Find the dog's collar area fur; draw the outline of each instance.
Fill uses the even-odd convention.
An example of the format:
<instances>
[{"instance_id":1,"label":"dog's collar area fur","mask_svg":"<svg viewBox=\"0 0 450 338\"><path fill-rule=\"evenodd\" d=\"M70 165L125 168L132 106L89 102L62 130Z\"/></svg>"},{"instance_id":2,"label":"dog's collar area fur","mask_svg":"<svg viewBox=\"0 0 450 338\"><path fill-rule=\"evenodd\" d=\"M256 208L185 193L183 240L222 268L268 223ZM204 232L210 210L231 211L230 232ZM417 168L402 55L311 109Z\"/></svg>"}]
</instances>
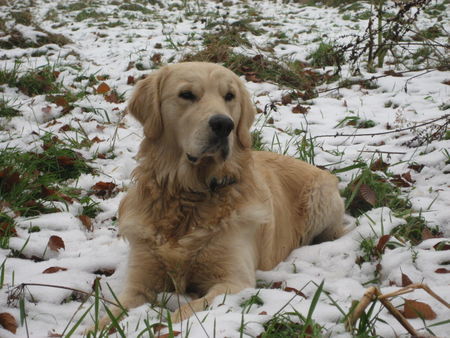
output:
<instances>
[{"instance_id":1,"label":"dog's collar area fur","mask_svg":"<svg viewBox=\"0 0 450 338\"><path fill-rule=\"evenodd\" d=\"M234 184L237 183L237 179L235 177L229 176L225 176L220 179L220 180L214 176L211 180L208 185L210 192L216 192L220 189Z\"/></svg>"}]
</instances>

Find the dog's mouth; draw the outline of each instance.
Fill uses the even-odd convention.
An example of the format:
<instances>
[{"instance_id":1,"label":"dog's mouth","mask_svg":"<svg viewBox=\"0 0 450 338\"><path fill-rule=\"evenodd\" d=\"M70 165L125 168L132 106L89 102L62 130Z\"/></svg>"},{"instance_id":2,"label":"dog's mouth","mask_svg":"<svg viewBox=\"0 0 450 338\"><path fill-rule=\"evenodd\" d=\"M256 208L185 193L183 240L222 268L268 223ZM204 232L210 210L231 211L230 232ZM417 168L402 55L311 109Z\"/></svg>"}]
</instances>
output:
<instances>
[{"instance_id":1,"label":"dog's mouth","mask_svg":"<svg viewBox=\"0 0 450 338\"><path fill-rule=\"evenodd\" d=\"M216 158L219 160L225 161L228 158L230 151L228 139L227 137L223 138L212 138L204 148L200 151L199 155L195 155L190 153L186 153L187 159L193 164L199 164L203 159L210 158Z\"/></svg>"}]
</instances>

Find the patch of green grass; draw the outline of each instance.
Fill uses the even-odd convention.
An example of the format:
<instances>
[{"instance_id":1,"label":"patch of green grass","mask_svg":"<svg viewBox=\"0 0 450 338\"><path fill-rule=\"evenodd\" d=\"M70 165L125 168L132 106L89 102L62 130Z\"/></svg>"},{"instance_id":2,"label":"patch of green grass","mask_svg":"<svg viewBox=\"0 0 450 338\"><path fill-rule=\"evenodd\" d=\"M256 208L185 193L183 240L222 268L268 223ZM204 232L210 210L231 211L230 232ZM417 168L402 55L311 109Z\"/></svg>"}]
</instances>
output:
<instances>
[{"instance_id":1,"label":"patch of green grass","mask_svg":"<svg viewBox=\"0 0 450 338\"><path fill-rule=\"evenodd\" d=\"M387 179L375 173L368 168L363 168L358 176L352 180L344 190L343 195L346 199L346 209L352 216L357 217L366 212L374 208L383 207L383 206L388 207L395 212L403 212L411 207L411 205L409 201L401 197L399 188L390 183Z\"/></svg>"},{"instance_id":2,"label":"patch of green grass","mask_svg":"<svg viewBox=\"0 0 450 338\"><path fill-rule=\"evenodd\" d=\"M57 211L48 201L66 201L73 197L73 191L66 189L62 193L65 180L78 178L82 173L94 173L93 169L88 165L87 161L66 143L51 134L46 134L41 139L42 152L21 152L16 149L7 148L0 150L0 193L4 201L10 204L10 208L22 215L27 216Z\"/></svg>"},{"instance_id":3,"label":"patch of green grass","mask_svg":"<svg viewBox=\"0 0 450 338\"><path fill-rule=\"evenodd\" d=\"M11 101L6 100L3 98L1 98L0 101L0 117L5 118L9 118L17 116L21 115L18 109L16 109L17 105L15 105L11 104Z\"/></svg>"},{"instance_id":4,"label":"patch of green grass","mask_svg":"<svg viewBox=\"0 0 450 338\"><path fill-rule=\"evenodd\" d=\"M261 306L265 304L264 303L263 300L258 296L259 292L258 290L257 294L253 295L248 299L242 302L240 305L243 309L244 314L245 313L249 313L250 310L253 305Z\"/></svg>"},{"instance_id":5,"label":"patch of green grass","mask_svg":"<svg viewBox=\"0 0 450 338\"><path fill-rule=\"evenodd\" d=\"M353 126L356 128L371 128L375 126L377 124L372 120L365 120L361 118L358 116L347 116L338 123L335 127L335 128L340 127L344 125L349 126Z\"/></svg>"},{"instance_id":6,"label":"patch of green grass","mask_svg":"<svg viewBox=\"0 0 450 338\"><path fill-rule=\"evenodd\" d=\"M18 87L18 89L28 96L32 96L45 94L58 92L61 86L57 81L58 74L53 68L49 66L27 71L26 73L19 77L15 83L9 83L10 87L12 85Z\"/></svg>"},{"instance_id":7,"label":"patch of green grass","mask_svg":"<svg viewBox=\"0 0 450 338\"><path fill-rule=\"evenodd\" d=\"M342 51L339 51L336 46L330 43L321 42L316 50L311 53L307 58L313 67L317 67L334 66L338 66L344 63L345 59Z\"/></svg>"},{"instance_id":8,"label":"patch of green grass","mask_svg":"<svg viewBox=\"0 0 450 338\"><path fill-rule=\"evenodd\" d=\"M409 215L404 218L405 223L396 227L391 231L391 235L402 241L410 241L414 245L416 245L423 241L424 237L424 231L428 232L435 236L441 235L438 228L430 228L427 224L425 219L421 215L415 216Z\"/></svg>"},{"instance_id":9,"label":"patch of green grass","mask_svg":"<svg viewBox=\"0 0 450 338\"><path fill-rule=\"evenodd\" d=\"M12 18L14 19L17 24L21 24L26 26L30 26L31 25L33 21L33 17L31 12L28 10L25 10L21 11L12 11L11 14Z\"/></svg>"},{"instance_id":10,"label":"patch of green grass","mask_svg":"<svg viewBox=\"0 0 450 338\"><path fill-rule=\"evenodd\" d=\"M152 14L155 12L141 5L134 3L127 3L120 6L119 9L124 10L132 11L136 11L140 12L144 14Z\"/></svg>"},{"instance_id":11,"label":"patch of green grass","mask_svg":"<svg viewBox=\"0 0 450 338\"><path fill-rule=\"evenodd\" d=\"M263 325L265 330L260 336L262 338L312 337L320 337L324 336L323 328L311 318L317 306L321 294L324 293L323 289L324 281L318 287L311 301L310 307L306 316L303 315L294 309L292 312L281 312L283 308L273 315L271 319ZM288 302L284 307L289 306Z\"/></svg>"},{"instance_id":12,"label":"patch of green grass","mask_svg":"<svg viewBox=\"0 0 450 338\"><path fill-rule=\"evenodd\" d=\"M57 6L57 9L71 11L77 11L82 10L86 8L91 7L94 5L92 1L78 1L80 2L76 2L69 4L65 5L61 3L60 2Z\"/></svg>"},{"instance_id":13,"label":"patch of green grass","mask_svg":"<svg viewBox=\"0 0 450 338\"><path fill-rule=\"evenodd\" d=\"M94 10L90 9L88 10L83 10L76 15L74 20L78 22L83 21L88 19L92 19L103 20L108 16L107 13L99 12L98 12Z\"/></svg>"},{"instance_id":14,"label":"patch of green grass","mask_svg":"<svg viewBox=\"0 0 450 338\"><path fill-rule=\"evenodd\" d=\"M441 15L446 12L446 7L445 3L439 3L441 4L437 4L426 7L424 10L425 13L431 16L437 16Z\"/></svg>"},{"instance_id":15,"label":"patch of green grass","mask_svg":"<svg viewBox=\"0 0 450 338\"><path fill-rule=\"evenodd\" d=\"M360 79L344 79L339 82L338 86L341 87L346 88L350 88L354 85L358 85L362 88L365 89L375 89L379 88L379 86L376 82L372 80Z\"/></svg>"}]
</instances>

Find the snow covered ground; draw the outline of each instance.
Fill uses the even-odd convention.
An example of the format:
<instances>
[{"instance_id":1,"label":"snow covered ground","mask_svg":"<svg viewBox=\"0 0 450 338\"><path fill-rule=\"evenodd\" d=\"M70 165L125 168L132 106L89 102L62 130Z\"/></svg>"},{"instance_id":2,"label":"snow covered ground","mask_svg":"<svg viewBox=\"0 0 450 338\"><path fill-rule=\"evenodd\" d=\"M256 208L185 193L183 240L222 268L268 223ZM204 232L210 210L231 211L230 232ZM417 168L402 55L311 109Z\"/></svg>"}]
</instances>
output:
<instances>
[{"instance_id":1,"label":"snow covered ground","mask_svg":"<svg viewBox=\"0 0 450 338\"><path fill-rule=\"evenodd\" d=\"M21 115L10 118L0 117L0 149L15 147L24 151L42 152L42 137L48 132L63 140L92 140L76 150L96 170L95 174L85 174L66 183L99 204L100 211L89 221L80 216L86 206L78 199L50 203L59 211L35 216L22 216L6 203L0 203L0 212L15 219L16 236L10 238L8 247L0 250L1 275L0 312L12 314L18 324L16 335L0 326L0 337L39 337L67 335L93 302L72 289L92 293L95 278L99 278L104 296L113 300L108 284L115 293L120 293L125 273L128 244L117 235L116 210L128 187L142 133L139 123L125 113L126 101L134 81L161 63L173 63L202 48L203 33L246 18L259 33L243 32L250 44L236 47L234 52L252 56L262 53L280 60L303 61L324 41L348 42L351 34L363 32L368 20L353 21L343 17L357 12L330 7L303 6L296 2L278 1L142 1L138 8L119 1L56 2L36 0L30 3L21 1L1 2L3 41L8 40L14 28L30 45L0 49L0 69L4 72L18 67L19 74L50 65L62 87L85 94L70 103L53 100L44 94L33 95L2 81L0 96L19 110ZM450 302L450 250L450 141L449 136L450 72L436 69L405 72L405 67L388 63L374 73L362 72L358 79L375 77L376 86L368 88L357 83L334 90L338 82L320 85L318 97L300 103L307 113L292 113L299 101L281 102L291 89L273 82L252 82L241 76L261 112L253 128L260 133L267 149L300 157L302 136L313 143L314 157L303 156L318 165L337 172L342 190L361 172L362 164L370 164L380 158L388 165L387 173L378 173L387 180L397 175L402 182L400 196L411 201L410 214L424 218L428 232L415 242L392 236L388 245L377 256L374 250L382 236L406 222L405 217L386 207L373 208L357 218L347 216L347 222L355 228L339 240L299 248L273 270L257 272L258 287L216 299L209 311L201 312L187 323L173 324L173 330L190 337L257 337L265 331L265 323L280 313L297 311L306 317L320 283L325 283L312 317L320 327L322 336L350 337L341 320L349 310L353 301L361 299L367 287L375 285L385 294L405 286L404 274L414 283L424 283L445 300ZM428 304L437 315L431 320L407 319L421 334L450 336L450 309L421 289L391 300L401 311L406 298ZM149 326L162 321L159 308L148 304L132 310L123 322L126 337L136 337ZM376 303L372 316L379 319L373 323L376 334L382 337L408 336L407 332L380 303ZM39 45L39 38L50 32L62 34L72 42L60 46L54 43ZM432 1L433 5L443 5L440 24L449 31L449 1ZM10 15L27 9L32 13L34 24L21 24ZM70 288L64 289L39 285L27 286L21 296L11 298L11 291L22 283L48 284ZM437 22L436 16L422 14L416 29L426 28ZM73 334L81 335L92 323L88 315ZM58 236L65 245L59 250L49 244L50 236ZM371 128L357 128L350 121L371 121ZM351 78L349 65L343 65L341 78ZM431 137L437 126L445 128L443 137ZM241 305L253 296L259 300L252 305ZM51 273L42 273L50 267L65 268ZM435 39L448 44L448 36ZM402 74L384 75L388 69ZM176 302L173 296L168 305L173 308ZM365 3L360 12L370 8ZM319 71L333 71L332 66ZM99 87L106 82L105 92Z\"/></svg>"}]
</instances>

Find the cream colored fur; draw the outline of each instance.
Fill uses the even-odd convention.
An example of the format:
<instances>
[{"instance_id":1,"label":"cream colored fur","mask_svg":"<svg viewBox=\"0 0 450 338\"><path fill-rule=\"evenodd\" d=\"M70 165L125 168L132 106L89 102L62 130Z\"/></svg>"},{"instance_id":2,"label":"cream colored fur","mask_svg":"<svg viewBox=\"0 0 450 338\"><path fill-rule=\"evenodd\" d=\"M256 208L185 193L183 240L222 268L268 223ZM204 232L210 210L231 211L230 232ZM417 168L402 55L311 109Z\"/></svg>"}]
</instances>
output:
<instances>
[{"instance_id":1,"label":"cream colored fur","mask_svg":"<svg viewBox=\"0 0 450 338\"><path fill-rule=\"evenodd\" d=\"M129 112L143 124L145 136L138 155L140 163L134 172L135 183L121 202L119 213L120 232L129 240L130 250L127 279L120 300L124 307L132 308L147 302L156 302L156 294L165 291L175 291L179 293L195 293L200 297L184 305L173 314L172 319L178 321L189 318L194 312L204 310L218 294L235 293L255 286L255 270L271 270L287 257L294 248L309 244L316 236L323 240L331 240L343 234L342 220L345 207L337 189L337 180L333 175L301 161L273 153L252 151L249 130L255 115L255 110L242 83L234 73L218 65L207 63L182 63L164 67L138 83L129 104ZM228 138L230 145L230 155L225 159L215 153L201 153L210 135L208 120L214 114L224 114L234 121L235 127ZM211 190L210 184L213 179L218 181L232 179L235 184L224 184L216 190ZM196 100L187 100L178 96L183 90L195 94ZM187 154L200 158L196 164L188 160ZM235 96L231 101L223 99L228 92ZM105 318L101 325L108 323Z\"/></svg>"}]
</instances>

